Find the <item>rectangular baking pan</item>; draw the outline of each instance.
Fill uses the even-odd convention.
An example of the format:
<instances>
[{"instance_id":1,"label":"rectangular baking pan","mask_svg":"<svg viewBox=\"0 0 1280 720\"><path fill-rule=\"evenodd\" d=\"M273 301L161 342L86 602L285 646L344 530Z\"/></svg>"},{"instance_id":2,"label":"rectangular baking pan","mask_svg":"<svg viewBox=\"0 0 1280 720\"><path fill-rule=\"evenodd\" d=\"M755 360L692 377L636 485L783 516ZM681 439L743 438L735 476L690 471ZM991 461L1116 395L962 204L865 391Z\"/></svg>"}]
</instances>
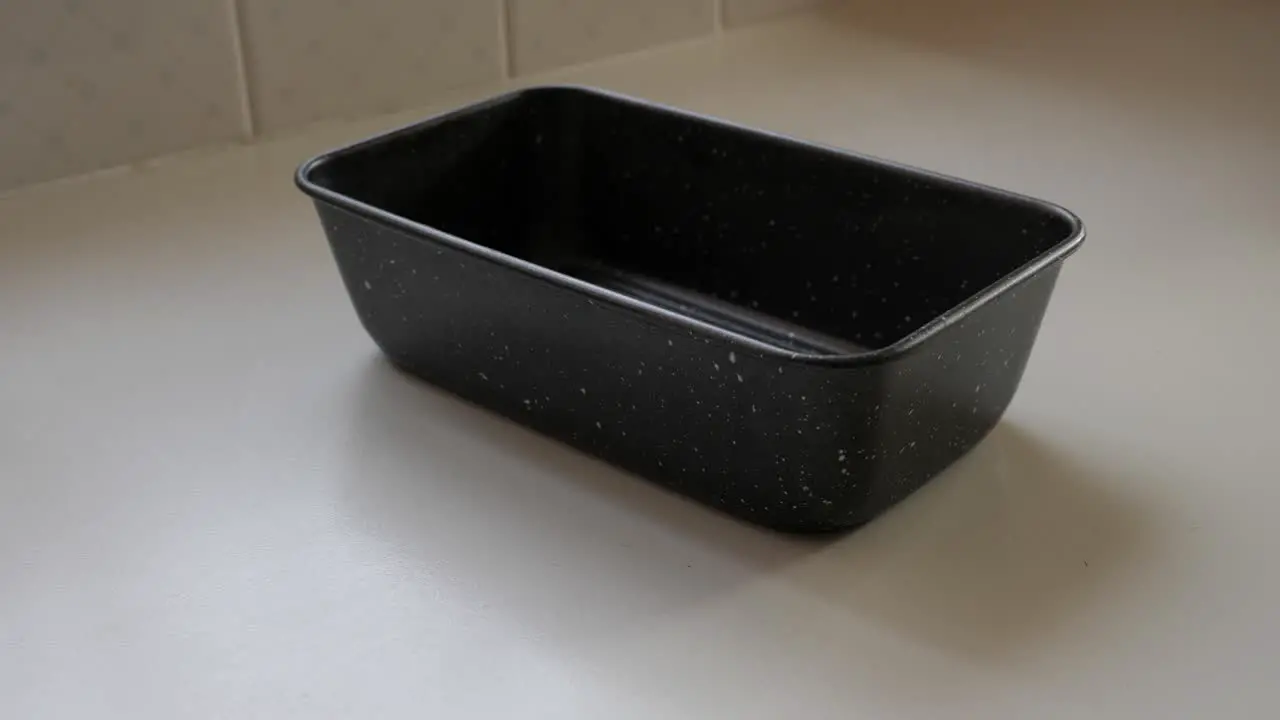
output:
<instances>
[{"instance_id":1,"label":"rectangular baking pan","mask_svg":"<svg viewBox=\"0 0 1280 720\"><path fill-rule=\"evenodd\" d=\"M593 89L549 87L516 91L316 158L298 169L297 184L312 197L358 318L392 362L431 383L607 461L748 521L790 532L830 531L861 525L919 487L973 447L996 424L1019 384L1062 262L1084 239L1082 223L1062 207L861 155L817 146Z\"/></svg>"}]
</instances>

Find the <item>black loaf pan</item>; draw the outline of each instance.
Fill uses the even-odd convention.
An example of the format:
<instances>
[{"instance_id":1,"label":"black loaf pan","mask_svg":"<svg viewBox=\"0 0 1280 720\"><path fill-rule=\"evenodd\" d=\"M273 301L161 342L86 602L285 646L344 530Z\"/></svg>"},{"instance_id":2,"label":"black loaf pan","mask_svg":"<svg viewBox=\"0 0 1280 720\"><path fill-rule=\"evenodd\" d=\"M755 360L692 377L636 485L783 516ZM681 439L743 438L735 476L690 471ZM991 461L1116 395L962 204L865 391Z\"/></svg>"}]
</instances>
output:
<instances>
[{"instance_id":1,"label":"black loaf pan","mask_svg":"<svg viewBox=\"0 0 1280 720\"><path fill-rule=\"evenodd\" d=\"M417 376L538 431L740 518L784 531L829 531L861 525L919 487L974 446L998 422L1020 380L1062 262L1084 239L1080 220L1055 205L872 158L791 140L596 90L550 86L513 92L314 159L300 168L296 182L315 204L355 310L370 335L393 362Z\"/></svg>"}]
</instances>

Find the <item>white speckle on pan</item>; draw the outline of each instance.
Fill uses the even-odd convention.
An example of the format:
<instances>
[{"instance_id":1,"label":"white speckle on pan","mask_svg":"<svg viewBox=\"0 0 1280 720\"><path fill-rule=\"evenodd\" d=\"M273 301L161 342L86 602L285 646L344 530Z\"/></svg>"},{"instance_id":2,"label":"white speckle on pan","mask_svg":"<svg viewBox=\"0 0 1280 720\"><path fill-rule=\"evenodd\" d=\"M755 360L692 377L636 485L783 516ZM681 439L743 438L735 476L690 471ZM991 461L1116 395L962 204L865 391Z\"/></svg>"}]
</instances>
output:
<instances>
[{"instance_id":1,"label":"white speckle on pan","mask_svg":"<svg viewBox=\"0 0 1280 720\"><path fill-rule=\"evenodd\" d=\"M602 425L601 422L597 421L595 424L598 429L602 429Z\"/></svg>"},{"instance_id":2,"label":"white speckle on pan","mask_svg":"<svg viewBox=\"0 0 1280 720\"><path fill-rule=\"evenodd\" d=\"M718 363L713 362L713 365L714 369L718 372L720 369L720 365L719 367Z\"/></svg>"},{"instance_id":3,"label":"white speckle on pan","mask_svg":"<svg viewBox=\"0 0 1280 720\"><path fill-rule=\"evenodd\" d=\"M580 389L580 393L585 396L587 393L587 391L585 387L581 388Z\"/></svg>"},{"instance_id":4,"label":"white speckle on pan","mask_svg":"<svg viewBox=\"0 0 1280 720\"><path fill-rule=\"evenodd\" d=\"M673 341L669 339L667 342L668 346L673 346Z\"/></svg>"},{"instance_id":5,"label":"white speckle on pan","mask_svg":"<svg viewBox=\"0 0 1280 720\"><path fill-rule=\"evenodd\" d=\"M729 357L728 355L730 364L735 364L736 362L736 356L735 352L731 351L730 350Z\"/></svg>"},{"instance_id":6,"label":"white speckle on pan","mask_svg":"<svg viewBox=\"0 0 1280 720\"><path fill-rule=\"evenodd\" d=\"M489 378L484 372L479 372L481 373L478 373L480 378L488 382Z\"/></svg>"},{"instance_id":7,"label":"white speckle on pan","mask_svg":"<svg viewBox=\"0 0 1280 720\"><path fill-rule=\"evenodd\" d=\"M736 375L738 382L742 383L744 380L743 375L739 373L739 374Z\"/></svg>"},{"instance_id":8,"label":"white speckle on pan","mask_svg":"<svg viewBox=\"0 0 1280 720\"><path fill-rule=\"evenodd\" d=\"M363 284L366 290L370 290L372 289L372 285L369 280L365 280Z\"/></svg>"}]
</instances>

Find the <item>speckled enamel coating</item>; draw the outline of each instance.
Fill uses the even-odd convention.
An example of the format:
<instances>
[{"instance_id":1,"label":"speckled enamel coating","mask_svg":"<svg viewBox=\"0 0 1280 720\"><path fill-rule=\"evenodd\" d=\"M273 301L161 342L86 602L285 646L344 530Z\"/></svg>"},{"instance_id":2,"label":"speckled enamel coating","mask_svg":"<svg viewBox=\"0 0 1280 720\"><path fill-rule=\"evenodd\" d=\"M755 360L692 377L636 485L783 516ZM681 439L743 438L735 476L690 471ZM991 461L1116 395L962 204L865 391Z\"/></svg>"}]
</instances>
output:
<instances>
[{"instance_id":1,"label":"speckled enamel coating","mask_svg":"<svg viewBox=\"0 0 1280 720\"><path fill-rule=\"evenodd\" d=\"M369 334L398 366L451 392L693 498L755 523L786 531L827 531L859 526L919 487L974 446L996 424L1018 386L1061 264L1084 237L1079 221L1056 206L869 158L817 147L594 91L569 87L520 91L316 159L299 170L299 186L312 195L354 307Z\"/></svg>"}]
</instances>

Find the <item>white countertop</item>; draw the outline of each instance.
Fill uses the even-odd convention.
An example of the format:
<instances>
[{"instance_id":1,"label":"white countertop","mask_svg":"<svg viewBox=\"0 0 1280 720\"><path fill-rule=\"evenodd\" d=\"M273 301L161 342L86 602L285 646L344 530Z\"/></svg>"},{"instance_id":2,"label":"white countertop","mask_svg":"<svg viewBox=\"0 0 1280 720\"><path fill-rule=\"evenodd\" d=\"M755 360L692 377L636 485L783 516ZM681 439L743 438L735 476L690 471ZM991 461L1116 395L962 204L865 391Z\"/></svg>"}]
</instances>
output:
<instances>
[{"instance_id":1,"label":"white countertop","mask_svg":"<svg viewBox=\"0 0 1280 720\"><path fill-rule=\"evenodd\" d=\"M1175 2L1156 15L1074 2L1057 14L990 7L981 18L935 6L913 18L799 19L541 78L590 83L1043 196L1081 213L1091 238L1066 266L1021 390L1001 425L975 452L900 507L857 533L823 542L789 540L733 522L399 375L382 361L354 319L309 203L291 187L292 168L307 155L425 113L327 127L259 146L206 151L122 172L21 191L0 199L0 718L481 718L818 718L1275 717L1280 659L1280 421L1280 238L1280 8L1271 2Z\"/></svg>"}]
</instances>

